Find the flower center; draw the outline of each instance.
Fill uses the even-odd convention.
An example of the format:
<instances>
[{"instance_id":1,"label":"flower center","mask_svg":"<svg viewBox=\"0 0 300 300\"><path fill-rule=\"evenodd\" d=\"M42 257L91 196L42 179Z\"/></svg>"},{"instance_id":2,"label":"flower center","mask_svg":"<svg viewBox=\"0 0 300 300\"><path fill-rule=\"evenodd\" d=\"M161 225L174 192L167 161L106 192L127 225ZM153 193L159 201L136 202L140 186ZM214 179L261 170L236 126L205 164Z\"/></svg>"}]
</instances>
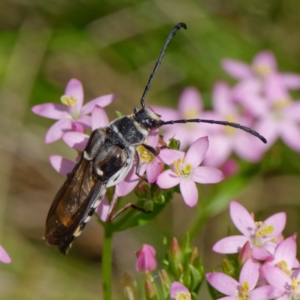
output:
<instances>
[{"instance_id":1,"label":"flower center","mask_svg":"<svg viewBox=\"0 0 300 300\"><path fill-rule=\"evenodd\" d=\"M282 109L290 105L291 101L289 98L279 98L278 100L277 98L273 104L273 110L272 110L274 117L278 120L280 120L282 116Z\"/></svg>"},{"instance_id":2,"label":"flower center","mask_svg":"<svg viewBox=\"0 0 300 300\"><path fill-rule=\"evenodd\" d=\"M258 64L253 66L253 70L255 74L261 77L265 77L267 75L271 72L271 68L267 65L262 64Z\"/></svg>"},{"instance_id":3,"label":"flower center","mask_svg":"<svg viewBox=\"0 0 300 300\"><path fill-rule=\"evenodd\" d=\"M182 292L176 292L174 296L175 299L178 300L190 300L191 298L191 296L189 292L188 293Z\"/></svg>"},{"instance_id":4,"label":"flower center","mask_svg":"<svg viewBox=\"0 0 300 300\"><path fill-rule=\"evenodd\" d=\"M290 290L291 288L291 290L294 294L298 294L299 290L298 291L298 286L300 283L300 281L296 281L298 280L294 277L292 279L292 284Z\"/></svg>"},{"instance_id":5,"label":"flower center","mask_svg":"<svg viewBox=\"0 0 300 300\"><path fill-rule=\"evenodd\" d=\"M140 144L137 148L138 153L139 151L140 158L142 163L148 163L152 162L153 158L154 160L154 155L150 152L144 147L141 145Z\"/></svg>"},{"instance_id":6,"label":"flower center","mask_svg":"<svg viewBox=\"0 0 300 300\"><path fill-rule=\"evenodd\" d=\"M264 237L266 237L272 233L273 233L274 229L275 228L271 225L267 225L267 224L260 221L261 222L255 222L255 224L258 228L255 233L255 236L259 238Z\"/></svg>"},{"instance_id":7,"label":"flower center","mask_svg":"<svg viewBox=\"0 0 300 300\"><path fill-rule=\"evenodd\" d=\"M198 118L199 112L198 110L192 108L187 110L183 113L184 120L185 119L191 119ZM194 123L188 123L184 126L186 126L191 129L195 127L196 126L198 125Z\"/></svg>"},{"instance_id":8,"label":"flower center","mask_svg":"<svg viewBox=\"0 0 300 300\"><path fill-rule=\"evenodd\" d=\"M281 268L286 274L290 276L291 274L290 270L288 268L286 261L282 260L283 261L279 261L277 264L277 266Z\"/></svg>"},{"instance_id":9,"label":"flower center","mask_svg":"<svg viewBox=\"0 0 300 300\"><path fill-rule=\"evenodd\" d=\"M192 165L190 164L185 164L184 162L184 158L178 158L178 159L174 161L174 173L175 171L176 175L186 177L191 173L192 169Z\"/></svg>"},{"instance_id":10,"label":"flower center","mask_svg":"<svg viewBox=\"0 0 300 300\"><path fill-rule=\"evenodd\" d=\"M246 280L245 283L244 281L241 287L241 290L239 291L238 298L240 300L246 300L250 297L248 296L249 288L249 284Z\"/></svg>"},{"instance_id":11,"label":"flower center","mask_svg":"<svg viewBox=\"0 0 300 300\"><path fill-rule=\"evenodd\" d=\"M225 126L225 133L229 135L235 134L236 130L235 128L229 126ZM234 115L232 114L230 114L225 117L226 121L233 123L236 122L236 119Z\"/></svg>"},{"instance_id":12,"label":"flower center","mask_svg":"<svg viewBox=\"0 0 300 300\"><path fill-rule=\"evenodd\" d=\"M257 228L254 234L252 242L254 243L252 244L259 247L262 246L266 242L265 238L266 238L271 234L274 232L274 227L271 225L267 225L266 223L259 221L260 222L255 222L255 225ZM267 240L270 241L270 240L271 239Z\"/></svg>"},{"instance_id":13,"label":"flower center","mask_svg":"<svg viewBox=\"0 0 300 300\"><path fill-rule=\"evenodd\" d=\"M62 104L63 104L70 107L74 106L77 102L77 98L73 96L71 96L63 95L61 98L61 100Z\"/></svg>"}]
</instances>

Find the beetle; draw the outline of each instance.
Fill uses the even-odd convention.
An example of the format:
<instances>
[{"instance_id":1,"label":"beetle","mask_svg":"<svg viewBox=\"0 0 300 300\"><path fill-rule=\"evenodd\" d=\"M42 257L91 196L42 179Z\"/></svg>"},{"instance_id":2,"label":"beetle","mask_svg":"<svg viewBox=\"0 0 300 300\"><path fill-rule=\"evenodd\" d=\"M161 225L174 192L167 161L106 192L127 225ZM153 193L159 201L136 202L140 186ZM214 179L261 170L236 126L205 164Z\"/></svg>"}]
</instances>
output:
<instances>
[{"instance_id":1,"label":"beetle","mask_svg":"<svg viewBox=\"0 0 300 300\"><path fill-rule=\"evenodd\" d=\"M82 230L91 218L96 208L98 207L108 188L114 186L123 180L133 166L135 156L137 159L136 174L138 175L141 167L141 162L137 150L137 146L142 145L154 155L159 155L158 151L154 148L145 144L145 142L150 130L171 124L192 122L225 125L237 128L245 131L259 138L262 142L267 143L266 139L257 132L247 127L232 122L198 119L176 120L164 122L160 116L145 106L145 98L149 90L150 86L165 53L167 47L173 37L180 28L188 29L185 23L179 23L173 29L168 36L157 61L141 98L141 109L135 108L133 114L121 117L114 120L106 127L99 128L93 131L90 137L86 147L74 168L65 181L55 197L51 206L46 220L45 239L47 244L57 246L59 250L62 254L66 254L72 243L75 238L80 235ZM130 203L118 212L114 213L117 199L113 199L110 205L107 221L111 221L118 215L125 210L131 207L143 211L145 210Z\"/></svg>"}]
</instances>

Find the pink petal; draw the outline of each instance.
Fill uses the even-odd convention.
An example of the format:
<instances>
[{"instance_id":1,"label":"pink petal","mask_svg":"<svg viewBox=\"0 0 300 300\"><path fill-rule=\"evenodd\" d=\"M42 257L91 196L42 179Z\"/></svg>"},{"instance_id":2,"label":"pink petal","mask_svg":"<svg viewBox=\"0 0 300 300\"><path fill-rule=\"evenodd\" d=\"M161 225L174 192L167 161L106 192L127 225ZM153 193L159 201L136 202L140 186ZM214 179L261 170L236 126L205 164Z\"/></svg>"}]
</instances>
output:
<instances>
[{"instance_id":1,"label":"pink petal","mask_svg":"<svg viewBox=\"0 0 300 300\"><path fill-rule=\"evenodd\" d=\"M164 163L168 165L172 165L176 159L177 160L179 158L183 158L185 154L184 152L175 150L168 149L164 149L160 151L159 157Z\"/></svg>"},{"instance_id":2,"label":"pink petal","mask_svg":"<svg viewBox=\"0 0 300 300\"><path fill-rule=\"evenodd\" d=\"M192 179L188 178L182 178L180 182L180 190L184 201L188 206L192 207L196 205L198 200L198 191L195 183Z\"/></svg>"},{"instance_id":3,"label":"pink petal","mask_svg":"<svg viewBox=\"0 0 300 300\"><path fill-rule=\"evenodd\" d=\"M83 106L81 110L81 114L85 115L91 113L96 105L102 107L102 108L107 106L111 104L117 96L116 94L110 94L102 96L101 96L92 100L88 102Z\"/></svg>"},{"instance_id":4,"label":"pink petal","mask_svg":"<svg viewBox=\"0 0 300 300\"><path fill-rule=\"evenodd\" d=\"M248 238L244 236L231 236L224 238L219 241L213 246L212 250L218 253L228 254L233 253L237 253L241 250L244 245L248 240Z\"/></svg>"},{"instance_id":5,"label":"pink petal","mask_svg":"<svg viewBox=\"0 0 300 300\"><path fill-rule=\"evenodd\" d=\"M83 129L91 130L92 128L92 121L91 116L85 115L82 116L77 119L76 118L76 122L78 122L85 128Z\"/></svg>"},{"instance_id":6,"label":"pink petal","mask_svg":"<svg viewBox=\"0 0 300 300\"><path fill-rule=\"evenodd\" d=\"M208 149L209 145L208 137L206 136L200 138L193 143L188 150L185 157L185 164L191 164L193 168L197 167L201 164Z\"/></svg>"},{"instance_id":7,"label":"pink petal","mask_svg":"<svg viewBox=\"0 0 300 300\"><path fill-rule=\"evenodd\" d=\"M231 112L234 109L232 101L232 95L230 87L225 83L223 82L218 82L214 85L213 92L213 106L215 110L221 114L227 114Z\"/></svg>"},{"instance_id":8,"label":"pink petal","mask_svg":"<svg viewBox=\"0 0 300 300\"><path fill-rule=\"evenodd\" d=\"M62 119L53 124L49 129L46 135L45 139L45 143L48 144L56 141L61 138L64 133L71 130L72 128L72 123L71 119Z\"/></svg>"},{"instance_id":9,"label":"pink petal","mask_svg":"<svg viewBox=\"0 0 300 300\"><path fill-rule=\"evenodd\" d=\"M262 89L262 84L260 80L254 77L250 77L252 78L245 79L236 84L236 85L232 90L232 94L235 99L242 102L242 104L246 94L248 96L251 95L257 95L257 96L261 93Z\"/></svg>"},{"instance_id":10,"label":"pink petal","mask_svg":"<svg viewBox=\"0 0 300 300\"><path fill-rule=\"evenodd\" d=\"M147 137L148 145L149 145L155 148L156 147L157 147L159 140L159 129L153 129L153 131L152 129Z\"/></svg>"},{"instance_id":11,"label":"pink petal","mask_svg":"<svg viewBox=\"0 0 300 300\"><path fill-rule=\"evenodd\" d=\"M242 269L240 273L240 277L239 280L240 284L243 284L243 282L248 282L249 286L249 289L252 290L254 289L257 283L259 276L260 263L254 262L251 258L247 260Z\"/></svg>"},{"instance_id":12,"label":"pink petal","mask_svg":"<svg viewBox=\"0 0 300 300\"><path fill-rule=\"evenodd\" d=\"M97 105L96 105L93 110L92 113L92 129L94 130L98 128L104 127L108 127L109 126L109 122L108 117L106 113L103 108Z\"/></svg>"},{"instance_id":13,"label":"pink petal","mask_svg":"<svg viewBox=\"0 0 300 300\"><path fill-rule=\"evenodd\" d=\"M163 165L155 160L151 161L153 162L147 164L146 169L147 178L149 183L154 183L159 175L163 172Z\"/></svg>"},{"instance_id":14,"label":"pink petal","mask_svg":"<svg viewBox=\"0 0 300 300\"><path fill-rule=\"evenodd\" d=\"M47 118L58 120L67 118L71 118L68 107L60 104L48 103L43 104L37 105L32 107L32 112L40 116Z\"/></svg>"},{"instance_id":15,"label":"pink petal","mask_svg":"<svg viewBox=\"0 0 300 300\"><path fill-rule=\"evenodd\" d=\"M290 104L289 106L285 108L284 112L285 118L294 120L299 121L300 121L300 101L295 101L291 103Z\"/></svg>"},{"instance_id":16,"label":"pink petal","mask_svg":"<svg viewBox=\"0 0 300 300\"><path fill-rule=\"evenodd\" d=\"M282 292L286 290L286 284L291 285L291 278L283 271L278 267L276 267L268 265L264 265L261 270L264 277L270 285L274 286L280 289Z\"/></svg>"},{"instance_id":17,"label":"pink petal","mask_svg":"<svg viewBox=\"0 0 300 300\"><path fill-rule=\"evenodd\" d=\"M269 70L270 68L270 71L275 71L277 68L277 63L273 53L269 51L263 51L259 53L258 53L253 60L253 64L254 66L258 65L259 66L263 66L268 67Z\"/></svg>"},{"instance_id":18,"label":"pink petal","mask_svg":"<svg viewBox=\"0 0 300 300\"><path fill-rule=\"evenodd\" d=\"M253 219L249 212L245 209L242 205L235 201L231 201L230 204L230 216L234 224L239 231L244 235L248 237L249 237L253 234L254 234L256 227Z\"/></svg>"},{"instance_id":19,"label":"pink petal","mask_svg":"<svg viewBox=\"0 0 300 300\"><path fill-rule=\"evenodd\" d=\"M51 164L54 169L59 173L64 176L66 176L70 173L71 173L74 168L76 164L75 162L57 155L51 155L49 158Z\"/></svg>"},{"instance_id":20,"label":"pink petal","mask_svg":"<svg viewBox=\"0 0 300 300\"><path fill-rule=\"evenodd\" d=\"M155 106L151 106L155 113L161 115L161 119L165 121L174 120L180 119L180 114L175 109L165 108L167 107Z\"/></svg>"},{"instance_id":21,"label":"pink petal","mask_svg":"<svg viewBox=\"0 0 300 300\"><path fill-rule=\"evenodd\" d=\"M275 287L267 285L263 286L261 286L249 292L249 300L258 300L275 299L279 299L278 296L279 298L282 294L282 291ZM288 298L286 298L286 300L290 299Z\"/></svg>"},{"instance_id":22,"label":"pink petal","mask_svg":"<svg viewBox=\"0 0 300 300\"><path fill-rule=\"evenodd\" d=\"M246 64L235 60L229 59L224 59L222 62L222 66L225 71L233 77L237 79L244 79L249 77L253 75L251 68Z\"/></svg>"},{"instance_id":23,"label":"pink petal","mask_svg":"<svg viewBox=\"0 0 300 300\"><path fill-rule=\"evenodd\" d=\"M129 172L123 180L117 184L116 188L116 192L119 197L122 197L128 194L132 191L133 191L135 187L136 187L140 180L140 176L139 178L135 173L136 173L136 164L133 164L133 165ZM143 165L141 169L140 174L141 176L145 171L145 165Z\"/></svg>"},{"instance_id":24,"label":"pink petal","mask_svg":"<svg viewBox=\"0 0 300 300\"><path fill-rule=\"evenodd\" d=\"M163 189L167 189L175 186L180 183L181 177L177 176L172 170L167 170L165 171L159 175L156 181L156 183L159 187Z\"/></svg>"},{"instance_id":25,"label":"pink petal","mask_svg":"<svg viewBox=\"0 0 300 300\"><path fill-rule=\"evenodd\" d=\"M2 261L2 262L7 264L11 263L11 259L3 247L0 244L0 261Z\"/></svg>"},{"instance_id":26,"label":"pink petal","mask_svg":"<svg viewBox=\"0 0 300 300\"><path fill-rule=\"evenodd\" d=\"M284 212L279 212L281 213L277 213L271 216L264 221L264 223L268 225L273 226L274 230L270 235L268 235L269 238L276 237L281 234L285 226L286 222L286 213Z\"/></svg>"},{"instance_id":27,"label":"pink petal","mask_svg":"<svg viewBox=\"0 0 300 300\"><path fill-rule=\"evenodd\" d=\"M179 102L178 105L178 110L184 118L185 117L190 118L188 114L191 112L200 113L203 107L201 96L199 92L196 88L192 87L191 87L184 89L184 90L180 96Z\"/></svg>"},{"instance_id":28,"label":"pink petal","mask_svg":"<svg viewBox=\"0 0 300 300\"><path fill-rule=\"evenodd\" d=\"M280 73L281 81L286 88L290 90L300 89L300 75L291 73Z\"/></svg>"},{"instance_id":29,"label":"pink petal","mask_svg":"<svg viewBox=\"0 0 300 300\"><path fill-rule=\"evenodd\" d=\"M176 294L190 295L190 293L188 289L183 285L179 282L175 282L177 281L173 282L170 288L170 294L171 300L177 300L178 298L177 296L175 299ZM189 299L188 297L185 299Z\"/></svg>"},{"instance_id":30,"label":"pink petal","mask_svg":"<svg viewBox=\"0 0 300 300\"><path fill-rule=\"evenodd\" d=\"M262 246L260 247L256 247L256 246L252 248L252 254L253 258L258 259L256 260L261 260L263 261L272 257L272 254L265 249L266 248Z\"/></svg>"},{"instance_id":31,"label":"pink petal","mask_svg":"<svg viewBox=\"0 0 300 300\"><path fill-rule=\"evenodd\" d=\"M192 180L199 183L204 184L217 183L223 180L224 178L224 174L219 170L215 168L211 167L200 166L202 167L193 168L191 175Z\"/></svg>"},{"instance_id":32,"label":"pink petal","mask_svg":"<svg viewBox=\"0 0 300 300\"><path fill-rule=\"evenodd\" d=\"M102 200L100 204L96 209L96 213L99 215L100 219L104 222L106 222L106 221L110 206L110 203L109 203L106 195L105 195Z\"/></svg>"},{"instance_id":33,"label":"pink petal","mask_svg":"<svg viewBox=\"0 0 300 300\"><path fill-rule=\"evenodd\" d=\"M140 250L136 252L137 259L136 262L136 269L137 271L142 272L146 274L151 271L155 270L157 266L157 262L155 256L156 251L155 250L151 245L145 244L144 244Z\"/></svg>"},{"instance_id":34,"label":"pink petal","mask_svg":"<svg viewBox=\"0 0 300 300\"><path fill-rule=\"evenodd\" d=\"M296 242L294 236L290 236L292 237L287 238L279 244L275 252L274 257L274 263L277 263L281 261L285 261L287 263L287 267L290 271L293 267L293 265L296 258L296 254L297 248Z\"/></svg>"},{"instance_id":35,"label":"pink petal","mask_svg":"<svg viewBox=\"0 0 300 300\"><path fill-rule=\"evenodd\" d=\"M297 123L296 123L289 120L287 121L282 123L280 129L280 134L283 140L288 146L294 150L299 152L300 150L300 129Z\"/></svg>"},{"instance_id":36,"label":"pink petal","mask_svg":"<svg viewBox=\"0 0 300 300\"><path fill-rule=\"evenodd\" d=\"M83 88L81 83L78 79L72 78L68 83L65 90L65 95L70 97L72 96L76 98L77 100L76 104L72 107L71 106L71 110L75 113L79 113L83 103Z\"/></svg>"},{"instance_id":37,"label":"pink petal","mask_svg":"<svg viewBox=\"0 0 300 300\"><path fill-rule=\"evenodd\" d=\"M279 74L275 73L273 73L266 78L265 83L265 88L266 98L267 96L270 100L270 103L274 103L275 102L279 100L277 99L291 99L287 90L283 85L280 79L280 78Z\"/></svg>"},{"instance_id":38,"label":"pink petal","mask_svg":"<svg viewBox=\"0 0 300 300\"><path fill-rule=\"evenodd\" d=\"M269 142L265 145L263 146L267 149L268 149L274 144L278 137L279 133L279 127L275 120L269 117L268 117L257 121L256 125L254 129L258 132L262 134L267 140Z\"/></svg>"},{"instance_id":39,"label":"pink petal","mask_svg":"<svg viewBox=\"0 0 300 300\"><path fill-rule=\"evenodd\" d=\"M63 134L62 138L65 143L70 147L78 151L84 151L85 148L90 137L86 134L78 132L68 132L64 134Z\"/></svg>"},{"instance_id":40,"label":"pink petal","mask_svg":"<svg viewBox=\"0 0 300 300\"><path fill-rule=\"evenodd\" d=\"M236 280L229 276L225 274L220 272L215 272L217 273L207 273L206 276L208 283L223 294L233 296L237 296L238 292L239 283Z\"/></svg>"}]
</instances>

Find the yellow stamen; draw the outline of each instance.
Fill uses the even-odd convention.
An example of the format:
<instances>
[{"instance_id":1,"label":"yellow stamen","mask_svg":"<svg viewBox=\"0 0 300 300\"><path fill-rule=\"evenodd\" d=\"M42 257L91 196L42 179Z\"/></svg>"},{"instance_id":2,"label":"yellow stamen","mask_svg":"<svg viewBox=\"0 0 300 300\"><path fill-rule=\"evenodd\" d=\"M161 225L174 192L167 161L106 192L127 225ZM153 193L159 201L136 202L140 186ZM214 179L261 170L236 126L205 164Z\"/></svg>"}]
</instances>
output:
<instances>
[{"instance_id":1,"label":"yellow stamen","mask_svg":"<svg viewBox=\"0 0 300 300\"><path fill-rule=\"evenodd\" d=\"M141 145L137 147L137 150L139 153L141 160L142 163L147 163L151 162L154 158L154 155Z\"/></svg>"},{"instance_id":2,"label":"yellow stamen","mask_svg":"<svg viewBox=\"0 0 300 300\"><path fill-rule=\"evenodd\" d=\"M231 135L235 133L236 131L236 129L232 127L228 126L225 127L225 132L229 135ZM229 115L225 116L226 121L230 122L234 122L232 123L236 122L236 117L235 119L234 115Z\"/></svg>"},{"instance_id":3,"label":"yellow stamen","mask_svg":"<svg viewBox=\"0 0 300 300\"><path fill-rule=\"evenodd\" d=\"M290 289L296 294L298 294L298 286L300 283L300 281L296 281L298 280L294 277L292 279L292 285Z\"/></svg>"},{"instance_id":4,"label":"yellow stamen","mask_svg":"<svg viewBox=\"0 0 300 300\"><path fill-rule=\"evenodd\" d=\"M71 96L63 95L61 98L61 102L65 105L70 107L74 106L77 102L77 98L73 96Z\"/></svg>"},{"instance_id":5,"label":"yellow stamen","mask_svg":"<svg viewBox=\"0 0 300 300\"><path fill-rule=\"evenodd\" d=\"M199 112L193 108L192 109L186 110L183 115L185 119L190 119L197 118L199 114Z\"/></svg>"},{"instance_id":6,"label":"yellow stamen","mask_svg":"<svg viewBox=\"0 0 300 300\"><path fill-rule=\"evenodd\" d=\"M178 159L174 161L173 166L174 164L174 172L177 174L175 175L187 177L190 174L192 170L192 165L188 164L185 165L184 162L184 158L178 158Z\"/></svg>"},{"instance_id":7,"label":"yellow stamen","mask_svg":"<svg viewBox=\"0 0 300 300\"><path fill-rule=\"evenodd\" d=\"M175 299L178 300L189 300L191 299L191 295L188 291L188 293L182 292L176 292L174 296Z\"/></svg>"},{"instance_id":8,"label":"yellow stamen","mask_svg":"<svg viewBox=\"0 0 300 300\"><path fill-rule=\"evenodd\" d=\"M249 288L249 284L246 280L245 282L243 282L241 289L239 293L238 298L240 300L246 300L250 297L248 296Z\"/></svg>"},{"instance_id":9,"label":"yellow stamen","mask_svg":"<svg viewBox=\"0 0 300 300\"><path fill-rule=\"evenodd\" d=\"M269 74L271 70L269 66L261 64L260 65L256 65L252 68L255 73L259 76L264 77Z\"/></svg>"},{"instance_id":10,"label":"yellow stamen","mask_svg":"<svg viewBox=\"0 0 300 300\"><path fill-rule=\"evenodd\" d=\"M276 99L275 103L273 105L274 108L281 109L286 107L291 104L291 100L288 98L285 98L281 99Z\"/></svg>"},{"instance_id":11,"label":"yellow stamen","mask_svg":"<svg viewBox=\"0 0 300 300\"><path fill-rule=\"evenodd\" d=\"M268 225L264 223L263 223L258 227L262 227L256 230L258 231L255 232L255 236L258 237L265 237L269 235L274 232L274 227L272 225ZM257 221L256 224L258 223Z\"/></svg>"},{"instance_id":12,"label":"yellow stamen","mask_svg":"<svg viewBox=\"0 0 300 300\"><path fill-rule=\"evenodd\" d=\"M283 260L279 262L278 261L277 266L280 267L287 275L291 275L290 269L289 271L288 268L286 261L283 261Z\"/></svg>"}]
</instances>

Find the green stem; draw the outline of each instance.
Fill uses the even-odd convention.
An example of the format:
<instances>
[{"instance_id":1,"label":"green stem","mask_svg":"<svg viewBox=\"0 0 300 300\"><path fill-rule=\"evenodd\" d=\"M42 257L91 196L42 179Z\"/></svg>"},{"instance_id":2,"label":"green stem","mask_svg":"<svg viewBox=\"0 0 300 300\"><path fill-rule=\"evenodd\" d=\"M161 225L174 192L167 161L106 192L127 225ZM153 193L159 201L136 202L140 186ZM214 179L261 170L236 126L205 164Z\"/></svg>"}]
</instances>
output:
<instances>
[{"instance_id":1,"label":"green stem","mask_svg":"<svg viewBox=\"0 0 300 300\"><path fill-rule=\"evenodd\" d=\"M103 249L102 258L102 270L103 286L103 290L104 300L110 300L111 298L111 283L112 263L112 243L113 231L108 227L110 226L104 226L105 232Z\"/></svg>"}]
</instances>

